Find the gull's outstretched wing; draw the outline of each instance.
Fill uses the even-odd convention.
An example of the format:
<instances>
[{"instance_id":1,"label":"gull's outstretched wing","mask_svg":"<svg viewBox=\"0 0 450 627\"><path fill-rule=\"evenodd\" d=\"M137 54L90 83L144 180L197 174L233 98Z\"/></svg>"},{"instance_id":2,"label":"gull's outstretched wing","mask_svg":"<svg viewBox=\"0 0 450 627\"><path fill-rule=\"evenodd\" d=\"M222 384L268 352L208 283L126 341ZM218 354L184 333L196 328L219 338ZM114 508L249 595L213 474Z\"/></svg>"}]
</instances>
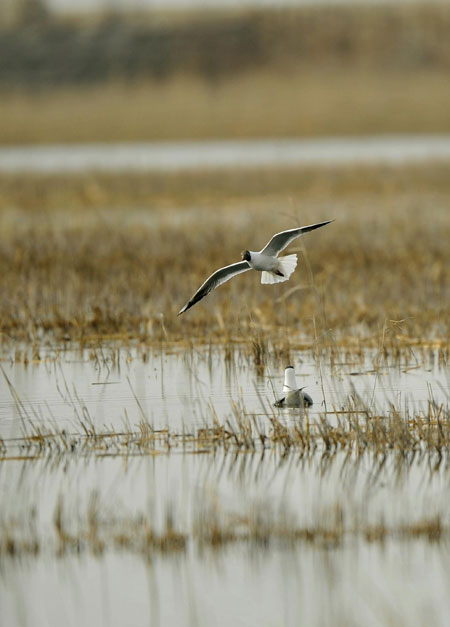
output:
<instances>
[{"instance_id":1,"label":"gull's outstretched wing","mask_svg":"<svg viewBox=\"0 0 450 627\"><path fill-rule=\"evenodd\" d=\"M178 315L183 313L198 302L214 289L233 277L239 274L251 269L247 261L242 261L219 269L212 274L202 285L188 302L178 313Z\"/></svg>"},{"instance_id":2,"label":"gull's outstretched wing","mask_svg":"<svg viewBox=\"0 0 450 627\"><path fill-rule=\"evenodd\" d=\"M332 222L333 220L323 222L307 226L301 227L288 230L275 234L264 248L259 253L267 255L276 256L290 244L295 239L304 233L314 230Z\"/></svg>"}]
</instances>

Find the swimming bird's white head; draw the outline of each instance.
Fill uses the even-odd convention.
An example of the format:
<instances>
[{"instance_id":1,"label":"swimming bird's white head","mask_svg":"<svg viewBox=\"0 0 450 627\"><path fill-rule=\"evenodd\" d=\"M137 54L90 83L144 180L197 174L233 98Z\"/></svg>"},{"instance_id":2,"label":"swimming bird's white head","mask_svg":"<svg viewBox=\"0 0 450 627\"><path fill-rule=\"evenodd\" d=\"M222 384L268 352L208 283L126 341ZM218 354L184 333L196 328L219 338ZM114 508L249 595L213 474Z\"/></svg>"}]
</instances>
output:
<instances>
[{"instance_id":1,"label":"swimming bird's white head","mask_svg":"<svg viewBox=\"0 0 450 627\"><path fill-rule=\"evenodd\" d=\"M283 390L284 394L291 391L297 390L297 386L295 374L294 367L290 365L290 366L286 367L285 372Z\"/></svg>"}]
</instances>

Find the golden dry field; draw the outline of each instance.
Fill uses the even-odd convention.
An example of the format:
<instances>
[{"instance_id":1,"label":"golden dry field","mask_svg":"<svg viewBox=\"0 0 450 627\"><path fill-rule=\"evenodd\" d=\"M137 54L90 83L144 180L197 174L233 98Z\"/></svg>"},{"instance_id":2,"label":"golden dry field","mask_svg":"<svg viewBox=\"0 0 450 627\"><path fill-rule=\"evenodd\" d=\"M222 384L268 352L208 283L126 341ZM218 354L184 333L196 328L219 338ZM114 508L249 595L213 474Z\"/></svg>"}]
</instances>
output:
<instances>
[{"instance_id":1,"label":"golden dry field","mask_svg":"<svg viewBox=\"0 0 450 627\"><path fill-rule=\"evenodd\" d=\"M23 340L39 344L49 332L51 337L81 341L106 339L180 342L240 339L251 339L254 333L265 335L282 334L288 343L297 340L312 342L317 334L326 342L361 340L372 342L388 327L390 336L409 342L434 342L447 347L450 329L449 300L449 168L443 163L400 167L342 167L318 170L244 171L175 174L40 176L5 175L0 178L2 203L1 222L1 327L3 342ZM257 274L249 273L221 287L180 318L175 315L213 270L239 259L241 250L261 247L275 231L328 219L336 221L320 231L306 235L288 250L300 252L300 264L291 282L277 286L261 286Z\"/></svg>"}]
</instances>

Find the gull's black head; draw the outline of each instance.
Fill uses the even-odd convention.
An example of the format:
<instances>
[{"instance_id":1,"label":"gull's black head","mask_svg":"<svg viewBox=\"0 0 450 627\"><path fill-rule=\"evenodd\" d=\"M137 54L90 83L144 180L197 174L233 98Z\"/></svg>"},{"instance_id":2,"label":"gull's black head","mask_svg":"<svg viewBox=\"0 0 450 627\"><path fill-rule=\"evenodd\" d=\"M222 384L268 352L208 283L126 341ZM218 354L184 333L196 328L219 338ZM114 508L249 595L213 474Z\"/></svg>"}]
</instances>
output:
<instances>
[{"instance_id":1,"label":"gull's black head","mask_svg":"<svg viewBox=\"0 0 450 627\"><path fill-rule=\"evenodd\" d=\"M251 258L250 252L247 250L246 250L242 252L241 255L242 260L249 262Z\"/></svg>"}]
</instances>

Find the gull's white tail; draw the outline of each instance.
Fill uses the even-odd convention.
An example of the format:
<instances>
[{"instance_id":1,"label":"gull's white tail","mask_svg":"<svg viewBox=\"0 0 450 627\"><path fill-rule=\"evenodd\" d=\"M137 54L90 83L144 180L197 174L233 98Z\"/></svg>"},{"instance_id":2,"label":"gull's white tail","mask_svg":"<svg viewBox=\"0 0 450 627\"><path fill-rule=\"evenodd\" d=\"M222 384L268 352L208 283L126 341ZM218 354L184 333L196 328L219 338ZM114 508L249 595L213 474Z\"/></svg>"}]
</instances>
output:
<instances>
[{"instance_id":1,"label":"gull's white tail","mask_svg":"<svg viewBox=\"0 0 450 627\"><path fill-rule=\"evenodd\" d=\"M280 276L274 274L270 272L262 271L261 284L272 284L287 281L291 275L294 271L297 265L297 254L291 254L278 259L280 272L284 275Z\"/></svg>"}]
</instances>

